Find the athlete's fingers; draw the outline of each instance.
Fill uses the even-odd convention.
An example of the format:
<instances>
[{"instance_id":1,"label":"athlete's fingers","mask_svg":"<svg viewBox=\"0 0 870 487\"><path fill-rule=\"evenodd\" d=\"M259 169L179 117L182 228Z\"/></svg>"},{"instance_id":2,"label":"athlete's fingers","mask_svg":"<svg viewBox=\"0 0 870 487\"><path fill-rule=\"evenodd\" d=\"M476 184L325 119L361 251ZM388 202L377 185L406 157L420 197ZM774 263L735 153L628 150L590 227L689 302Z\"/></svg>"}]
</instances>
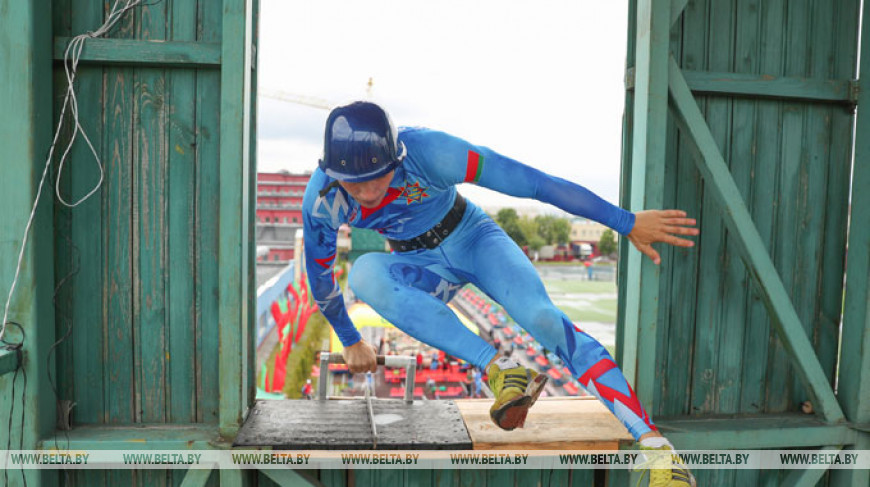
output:
<instances>
[{"instance_id":1,"label":"athlete's fingers","mask_svg":"<svg viewBox=\"0 0 870 487\"><path fill-rule=\"evenodd\" d=\"M696 220L691 218L666 218L662 220L665 225L670 225L693 226L697 224Z\"/></svg>"},{"instance_id":2,"label":"athlete's fingers","mask_svg":"<svg viewBox=\"0 0 870 487\"><path fill-rule=\"evenodd\" d=\"M686 212L682 210L661 210L660 215L667 218L682 218L687 216Z\"/></svg>"},{"instance_id":3,"label":"athlete's fingers","mask_svg":"<svg viewBox=\"0 0 870 487\"><path fill-rule=\"evenodd\" d=\"M699 230L695 228L691 228L675 226L664 226L663 231L669 234L688 235L699 235Z\"/></svg>"},{"instance_id":4,"label":"athlete's fingers","mask_svg":"<svg viewBox=\"0 0 870 487\"><path fill-rule=\"evenodd\" d=\"M654 263L658 265L660 262L660 256L651 245L642 245L639 249L643 254L652 259Z\"/></svg>"},{"instance_id":5,"label":"athlete's fingers","mask_svg":"<svg viewBox=\"0 0 870 487\"><path fill-rule=\"evenodd\" d=\"M691 247L695 244L693 241L685 239L672 236L667 236L667 238L663 239L662 242L670 244L676 246L687 247Z\"/></svg>"}]
</instances>

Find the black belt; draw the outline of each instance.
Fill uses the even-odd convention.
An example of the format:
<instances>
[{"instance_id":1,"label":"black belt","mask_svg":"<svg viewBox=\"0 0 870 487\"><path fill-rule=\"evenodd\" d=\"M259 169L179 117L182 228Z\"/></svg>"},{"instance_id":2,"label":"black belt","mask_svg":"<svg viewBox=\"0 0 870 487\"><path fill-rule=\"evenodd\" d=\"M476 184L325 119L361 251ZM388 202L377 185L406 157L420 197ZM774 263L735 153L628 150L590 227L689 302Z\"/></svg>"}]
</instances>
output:
<instances>
[{"instance_id":1,"label":"black belt","mask_svg":"<svg viewBox=\"0 0 870 487\"><path fill-rule=\"evenodd\" d=\"M398 240L388 239L391 249L398 252L402 252L415 250L423 248L434 249L453 231L462 219L466 208L466 200L457 192L453 206L447 213L443 219L428 231L410 240Z\"/></svg>"}]
</instances>

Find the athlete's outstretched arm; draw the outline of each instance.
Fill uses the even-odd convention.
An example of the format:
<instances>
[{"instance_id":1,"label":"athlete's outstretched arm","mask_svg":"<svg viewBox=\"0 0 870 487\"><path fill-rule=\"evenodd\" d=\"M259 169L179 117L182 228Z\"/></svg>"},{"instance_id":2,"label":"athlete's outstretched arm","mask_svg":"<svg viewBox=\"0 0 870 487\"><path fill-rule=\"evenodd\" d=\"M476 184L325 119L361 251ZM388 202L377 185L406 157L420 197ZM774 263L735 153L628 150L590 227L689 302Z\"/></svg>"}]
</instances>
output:
<instances>
[{"instance_id":1,"label":"athlete's outstretched arm","mask_svg":"<svg viewBox=\"0 0 870 487\"><path fill-rule=\"evenodd\" d=\"M626 236L642 252L658 264L661 258L651 245L658 241L680 246L693 246L692 242L674 235L698 235L698 229L686 227L696 223L693 219L685 218L685 213L678 210L647 210L634 214L609 203L581 185L550 175L498 153L486 147L473 145L464 140L442 132L420 129L411 131L404 136L416 139L420 157L427 159L432 181L445 186L466 182L474 183L509 195L534 199L551 204L572 214L591 219L607 226Z\"/></svg>"}]
</instances>

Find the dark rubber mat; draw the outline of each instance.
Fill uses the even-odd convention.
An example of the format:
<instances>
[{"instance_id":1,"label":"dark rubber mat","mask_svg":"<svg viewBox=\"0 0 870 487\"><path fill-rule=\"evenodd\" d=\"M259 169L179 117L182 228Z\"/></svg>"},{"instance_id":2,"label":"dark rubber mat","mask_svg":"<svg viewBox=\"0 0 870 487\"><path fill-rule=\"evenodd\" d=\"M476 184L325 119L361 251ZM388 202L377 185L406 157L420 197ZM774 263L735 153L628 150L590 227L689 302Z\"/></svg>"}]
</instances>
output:
<instances>
[{"instance_id":1,"label":"dark rubber mat","mask_svg":"<svg viewBox=\"0 0 870 487\"><path fill-rule=\"evenodd\" d=\"M472 449L472 444L462 417L453 401L416 401L410 405L401 400L373 399L373 409L378 439L373 438L366 402L362 399L343 400L262 400L255 403L234 442L233 446L268 446L277 449L311 450L354 449L385 449Z\"/></svg>"}]
</instances>

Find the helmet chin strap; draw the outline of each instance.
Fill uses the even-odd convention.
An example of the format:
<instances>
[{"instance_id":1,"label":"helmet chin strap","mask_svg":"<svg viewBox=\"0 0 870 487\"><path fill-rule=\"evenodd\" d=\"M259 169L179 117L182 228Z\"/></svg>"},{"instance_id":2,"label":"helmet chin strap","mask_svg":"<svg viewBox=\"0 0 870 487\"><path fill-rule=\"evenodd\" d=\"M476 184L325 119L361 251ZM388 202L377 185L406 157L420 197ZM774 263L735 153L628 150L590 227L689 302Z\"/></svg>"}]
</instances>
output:
<instances>
[{"instance_id":1,"label":"helmet chin strap","mask_svg":"<svg viewBox=\"0 0 870 487\"><path fill-rule=\"evenodd\" d=\"M319 192L319 196L321 197L325 197L332 189L339 186L339 182L338 180L334 180L330 183Z\"/></svg>"}]
</instances>

